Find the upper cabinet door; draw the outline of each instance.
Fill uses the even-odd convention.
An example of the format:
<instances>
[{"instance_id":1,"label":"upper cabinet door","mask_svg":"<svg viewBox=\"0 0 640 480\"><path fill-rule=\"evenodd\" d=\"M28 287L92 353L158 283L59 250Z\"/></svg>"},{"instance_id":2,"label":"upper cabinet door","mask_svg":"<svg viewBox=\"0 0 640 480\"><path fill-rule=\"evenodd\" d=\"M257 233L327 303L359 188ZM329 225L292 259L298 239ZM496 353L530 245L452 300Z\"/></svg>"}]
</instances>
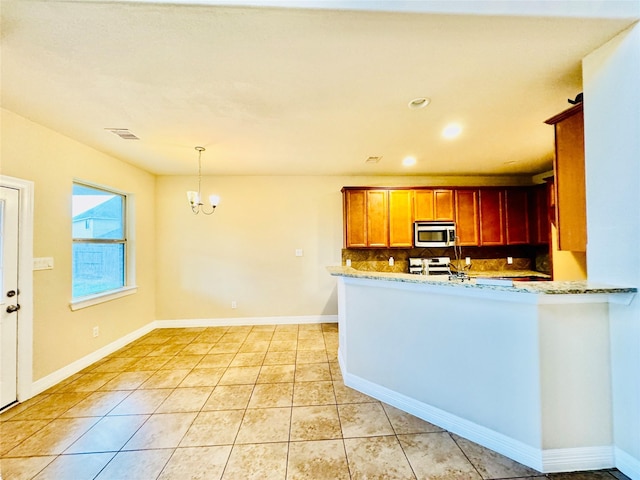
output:
<instances>
[{"instance_id":1,"label":"upper cabinet door","mask_svg":"<svg viewBox=\"0 0 640 480\"><path fill-rule=\"evenodd\" d=\"M529 226L529 203L528 205L529 192L527 189L519 188L505 190L506 220L506 239L508 245L523 244L528 244L530 241Z\"/></svg>"},{"instance_id":2,"label":"upper cabinet door","mask_svg":"<svg viewBox=\"0 0 640 480\"><path fill-rule=\"evenodd\" d=\"M388 210L388 190L366 190L367 206L366 210L367 216L367 247L386 247L389 245L388 228L389 223Z\"/></svg>"},{"instance_id":3,"label":"upper cabinet door","mask_svg":"<svg viewBox=\"0 0 640 480\"><path fill-rule=\"evenodd\" d=\"M454 199L453 190L449 189L436 189L434 192L434 220L442 220L453 221L455 220L454 207Z\"/></svg>"},{"instance_id":4,"label":"upper cabinet door","mask_svg":"<svg viewBox=\"0 0 640 480\"><path fill-rule=\"evenodd\" d=\"M487 246L504 245L505 241L504 216L504 191L501 189L480 189L479 194L479 217L480 245Z\"/></svg>"},{"instance_id":5,"label":"upper cabinet door","mask_svg":"<svg viewBox=\"0 0 640 480\"><path fill-rule=\"evenodd\" d=\"M565 250L585 252L587 239L586 216L585 168L584 161L584 125L582 104L579 104L544 122L551 125L555 125L555 140L556 152L554 161L556 216L556 224L558 231L558 246L560 250Z\"/></svg>"},{"instance_id":6,"label":"upper cabinet door","mask_svg":"<svg viewBox=\"0 0 640 480\"><path fill-rule=\"evenodd\" d=\"M462 246L476 246L479 244L478 221L478 189L460 189L455 191L456 217L456 232L458 239L458 244Z\"/></svg>"},{"instance_id":7,"label":"upper cabinet door","mask_svg":"<svg viewBox=\"0 0 640 480\"><path fill-rule=\"evenodd\" d=\"M413 245L413 227L414 191L410 190L389 190L389 247L400 247L411 248Z\"/></svg>"},{"instance_id":8,"label":"upper cabinet door","mask_svg":"<svg viewBox=\"0 0 640 480\"><path fill-rule=\"evenodd\" d=\"M367 225L366 202L366 192L363 190L345 190L343 198L344 204L345 248L361 248L367 246Z\"/></svg>"},{"instance_id":9,"label":"upper cabinet door","mask_svg":"<svg viewBox=\"0 0 640 480\"><path fill-rule=\"evenodd\" d=\"M414 219L417 221L424 220L429 221L435 219L434 200L434 190L429 189L414 190Z\"/></svg>"}]
</instances>

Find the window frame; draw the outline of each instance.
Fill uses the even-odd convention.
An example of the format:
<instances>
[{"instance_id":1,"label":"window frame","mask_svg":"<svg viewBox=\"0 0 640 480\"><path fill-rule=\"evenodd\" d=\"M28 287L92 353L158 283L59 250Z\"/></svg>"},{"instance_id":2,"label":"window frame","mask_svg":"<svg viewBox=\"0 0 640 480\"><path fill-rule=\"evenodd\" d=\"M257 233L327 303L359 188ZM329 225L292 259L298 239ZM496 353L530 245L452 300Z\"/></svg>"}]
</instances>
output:
<instances>
[{"instance_id":1,"label":"window frame","mask_svg":"<svg viewBox=\"0 0 640 480\"><path fill-rule=\"evenodd\" d=\"M124 286L84 296L73 297L73 290L71 294L70 309L74 311L137 293L135 270L135 221L134 214L135 198L133 194L100 184L74 178L72 184L72 188L76 185L95 189L123 197L123 239L76 239L73 235L73 228L71 228L71 240L72 246L77 243L115 244L124 244ZM73 256L72 254L71 267L72 286L73 284Z\"/></svg>"}]
</instances>

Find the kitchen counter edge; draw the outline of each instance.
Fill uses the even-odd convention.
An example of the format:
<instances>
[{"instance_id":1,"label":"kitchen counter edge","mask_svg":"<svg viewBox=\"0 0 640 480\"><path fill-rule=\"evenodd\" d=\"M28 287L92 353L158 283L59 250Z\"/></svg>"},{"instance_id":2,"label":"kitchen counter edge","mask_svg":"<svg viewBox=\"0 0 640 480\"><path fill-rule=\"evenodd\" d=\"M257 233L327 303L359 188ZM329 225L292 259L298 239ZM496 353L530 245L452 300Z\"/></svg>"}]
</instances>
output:
<instances>
[{"instance_id":1,"label":"kitchen counter edge","mask_svg":"<svg viewBox=\"0 0 640 480\"><path fill-rule=\"evenodd\" d=\"M447 276L426 276L404 273L378 272L357 270L351 267L339 266L328 266L327 271L333 276L338 276L363 279L391 281L418 284L428 284L442 286L449 286L453 288L470 288L534 294L552 295L573 294L602 294L637 293L637 288L606 285L585 281L518 281L512 286L490 285L481 285L476 283L474 278L463 280L449 280Z\"/></svg>"}]
</instances>

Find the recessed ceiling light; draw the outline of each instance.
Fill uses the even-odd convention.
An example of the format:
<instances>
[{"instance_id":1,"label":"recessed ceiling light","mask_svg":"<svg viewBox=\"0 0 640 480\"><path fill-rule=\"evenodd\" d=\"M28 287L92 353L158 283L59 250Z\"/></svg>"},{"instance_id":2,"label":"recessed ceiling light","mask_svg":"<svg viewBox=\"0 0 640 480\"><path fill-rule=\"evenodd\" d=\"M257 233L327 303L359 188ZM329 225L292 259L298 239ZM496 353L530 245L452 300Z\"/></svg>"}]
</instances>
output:
<instances>
[{"instance_id":1,"label":"recessed ceiling light","mask_svg":"<svg viewBox=\"0 0 640 480\"><path fill-rule=\"evenodd\" d=\"M409 102L408 107L411 109L420 109L425 107L429 104L431 100L429 98L425 97L419 97L414 99Z\"/></svg>"},{"instance_id":2,"label":"recessed ceiling light","mask_svg":"<svg viewBox=\"0 0 640 480\"><path fill-rule=\"evenodd\" d=\"M460 124L456 123L450 123L444 128L442 132L442 136L447 139L452 139L458 137L462 131L462 128Z\"/></svg>"},{"instance_id":3,"label":"recessed ceiling light","mask_svg":"<svg viewBox=\"0 0 640 480\"><path fill-rule=\"evenodd\" d=\"M407 167L412 166L416 164L416 158L411 156L408 156L404 158L402 162L403 166Z\"/></svg>"},{"instance_id":4,"label":"recessed ceiling light","mask_svg":"<svg viewBox=\"0 0 640 480\"><path fill-rule=\"evenodd\" d=\"M110 131L113 133L117 135L121 138L127 140L139 140L139 137L129 131L128 129L124 128L106 128L104 129Z\"/></svg>"},{"instance_id":5,"label":"recessed ceiling light","mask_svg":"<svg viewBox=\"0 0 640 480\"><path fill-rule=\"evenodd\" d=\"M377 163L381 160L382 156L369 156L365 161L365 163Z\"/></svg>"}]
</instances>

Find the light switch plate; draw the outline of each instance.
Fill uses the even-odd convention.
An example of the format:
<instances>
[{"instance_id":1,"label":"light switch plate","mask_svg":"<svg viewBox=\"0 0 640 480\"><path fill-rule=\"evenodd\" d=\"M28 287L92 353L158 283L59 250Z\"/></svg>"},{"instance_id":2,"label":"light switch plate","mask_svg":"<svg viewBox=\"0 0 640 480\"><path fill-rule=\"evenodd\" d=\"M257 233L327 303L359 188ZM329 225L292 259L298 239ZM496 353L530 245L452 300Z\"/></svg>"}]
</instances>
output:
<instances>
[{"instance_id":1,"label":"light switch plate","mask_svg":"<svg viewBox=\"0 0 640 480\"><path fill-rule=\"evenodd\" d=\"M33 259L33 270L49 270L54 268L54 261L53 257L37 257Z\"/></svg>"}]
</instances>

